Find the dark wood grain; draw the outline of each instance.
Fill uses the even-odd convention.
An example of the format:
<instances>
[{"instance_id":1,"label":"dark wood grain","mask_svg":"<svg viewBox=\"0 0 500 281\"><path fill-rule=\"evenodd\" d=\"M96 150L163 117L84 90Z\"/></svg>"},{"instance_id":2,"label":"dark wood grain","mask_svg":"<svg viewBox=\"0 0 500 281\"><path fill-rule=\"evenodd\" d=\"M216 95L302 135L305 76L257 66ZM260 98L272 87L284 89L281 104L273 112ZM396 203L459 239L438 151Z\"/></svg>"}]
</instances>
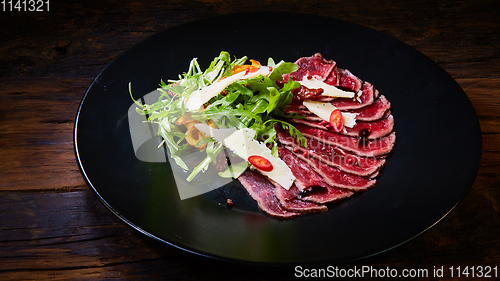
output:
<instances>
[{"instance_id":1,"label":"dark wood grain","mask_svg":"<svg viewBox=\"0 0 500 281\"><path fill-rule=\"evenodd\" d=\"M152 240L133 229L109 212L89 190L78 169L73 148L73 129L76 111L83 95L95 76L116 56L134 44L158 31L189 21L228 13L254 11L279 11L300 12L344 20L372 28L401 40L428 56L446 70L464 90L476 111L483 134L483 155L478 175L469 193L448 216L424 234L390 251L365 259L339 266L343 268L370 266L377 268L423 268L432 271L433 267L500 265L500 22L500 8L496 1L286 1L281 0L263 1L107 1L52 1L49 12L0 12L0 193L0 280L146 279L179 280L224 280L236 278L240 280L288 280L294 277L294 268L269 268L227 263L198 256ZM476 280L462 276L453 280Z\"/></svg>"}]
</instances>

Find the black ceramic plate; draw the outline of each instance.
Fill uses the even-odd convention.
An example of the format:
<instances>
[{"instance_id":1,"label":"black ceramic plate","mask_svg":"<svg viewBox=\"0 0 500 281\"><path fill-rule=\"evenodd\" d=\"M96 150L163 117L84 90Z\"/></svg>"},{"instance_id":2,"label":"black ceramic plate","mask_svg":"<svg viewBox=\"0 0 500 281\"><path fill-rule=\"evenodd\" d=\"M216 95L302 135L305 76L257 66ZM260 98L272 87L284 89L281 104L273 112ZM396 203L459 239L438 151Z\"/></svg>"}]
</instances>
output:
<instances>
[{"instance_id":1,"label":"black ceramic plate","mask_svg":"<svg viewBox=\"0 0 500 281\"><path fill-rule=\"evenodd\" d=\"M84 177L93 191L112 212L137 230L155 239L197 254L224 260L270 264L291 264L319 262L341 263L373 255L395 247L422 233L442 219L464 196L474 181L480 160L481 146L480 128L473 108L464 92L448 74L430 59L407 45L374 30L334 19L299 14L251 13L214 17L177 26L151 36L120 55L97 76L82 100L75 123L75 143L76 155ZM397 143L382 172L375 188L330 206L328 212L300 217L292 220L279 220L266 216L236 181L212 192L181 201L168 163L146 163L137 159L132 148L127 113L131 103L127 85L132 82L134 95L138 98L157 88L160 79L176 78L178 74L186 71L191 59L196 56L204 68L222 49L237 57L246 55L265 63L268 58L290 61L319 52L364 80L372 83L392 103ZM234 199L234 207L228 210L225 203L226 198Z\"/></svg>"}]
</instances>

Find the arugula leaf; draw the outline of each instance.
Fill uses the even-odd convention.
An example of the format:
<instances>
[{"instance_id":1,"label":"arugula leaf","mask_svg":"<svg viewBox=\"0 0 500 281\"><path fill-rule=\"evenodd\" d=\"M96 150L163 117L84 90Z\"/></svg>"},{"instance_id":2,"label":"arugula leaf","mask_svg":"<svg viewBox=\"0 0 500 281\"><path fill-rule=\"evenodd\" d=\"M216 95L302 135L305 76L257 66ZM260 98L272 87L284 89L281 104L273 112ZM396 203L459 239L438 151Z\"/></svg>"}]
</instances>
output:
<instances>
[{"instance_id":1,"label":"arugula leaf","mask_svg":"<svg viewBox=\"0 0 500 281\"><path fill-rule=\"evenodd\" d=\"M262 75L233 83L227 87L224 91L210 100L206 105L204 111L196 112L190 112L191 118L197 122L207 123L209 119L219 128L250 128L256 131L256 139L263 140L263 144L270 145L273 155L277 156L278 148L276 141L277 135L275 127L278 123L303 145L307 145L305 138L294 126L282 120L285 116L284 109L292 102L293 96L292 90L299 87L300 83L290 80L280 88L276 82L281 81L284 74L288 74L297 70L298 66L293 63L281 61L277 64L269 57L267 65L272 67L271 73L266 77ZM159 135L163 137L165 144L169 150L172 157L178 165L188 171L188 167L181 157L206 144L206 158L192 171L187 180L191 181L198 173L208 168L209 163L215 163L216 159L222 148L222 144L216 143L210 137L205 137L198 141L195 148L183 140L186 136L182 128L176 124L177 120L186 114L185 102L190 96L193 91L202 89L221 79L230 76L234 67L245 64L247 56L232 59L228 52L222 51L218 56L214 58L207 69L203 71L196 58L191 61L187 72L180 75L178 80L160 81L158 90L162 93L157 103L143 105L133 99L129 84L129 90L132 100L139 105L138 112L143 115L149 114L149 121L159 124ZM233 168L243 169L249 163L243 162L245 164L233 165Z\"/></svg>"},{"instance_id":2,"label":"arugula leaf","mask_svg":"<svg viewBox=\"0 0 500 281\"><path fill-rule=\"evenodd\" d=\"M270 114L274 109L280 105L281 98L281 94L279 90L275 88L271 87L268 87L268 90L270 94L270 98L269 105L267 108L267 113Z\"/></svg>"},{"instance_id":3,"label":"arugula leaf","mask_svg":"<svg viewBox=\"0 0 500 281\"><path fill-rule=\"evenodd\" d=\"M280 61L278 64L273 67L273 70L269 76L270 79L276 81L280 81L283 79L282 76L284 74L289 74L297 70L298 70L298 66L296 64L288 62Z\"/></svg>"},{"instance_id":4,"label":"arugula leaf","mask_svg":"<svg viewBox=\"0 0 500 281\"><path fill-rule=\"evenodd\" d=\"M218 155L221 151L223 146L220 142L215 147L211 141L207 146L206 153L207 151L207 156L198 166L193 169L192 173L188 176L186 180L189 182L194 179L195 176L199 173L207 169L209 165L213 162L215 163L216 159Z\"/></svg>"},{"instance_id":5,"label":"arugula leaf","mask_svg":"<svg viewBox=\"0 0 500 281\"><path fill-rule=\"evenodd\" d=\"M292 125L286 122L282 121L281 124L283 128L283 129L288 130L288 131L290 135L298 140L302 146L307 147L307 140L303 137L302 133L298 130Z\"/></svg>"},{"instance_id":6,"label":"arugula leaf","mask_svg":"<svg viewBox=\"0 0 500 281\"><path fill-rule=\"evenodd\" d=\"M198 148L202 146L207 143L212 142L213 142L213 139L210 137L205 137L201 139L197 142L195 147Z\"/></svg>"}]
</instances>

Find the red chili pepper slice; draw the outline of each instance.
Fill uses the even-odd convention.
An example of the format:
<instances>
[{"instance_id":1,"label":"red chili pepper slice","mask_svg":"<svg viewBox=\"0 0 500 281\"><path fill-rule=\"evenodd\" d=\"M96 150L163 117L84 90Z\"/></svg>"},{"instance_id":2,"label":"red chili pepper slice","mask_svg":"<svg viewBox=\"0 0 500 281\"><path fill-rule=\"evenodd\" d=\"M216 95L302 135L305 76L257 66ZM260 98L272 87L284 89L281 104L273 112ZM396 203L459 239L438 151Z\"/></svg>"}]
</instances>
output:
<instances>
[{"instance_id":1,"label":"red chili pepper slice","mask_svg":"<svg viewBox=\"0 0 500 281\"><path fill-rule=\"evenodd\" d=\"M248 156L248 161L256 168L263 171L268 172L272 171L273 170L273 166L271 162L267 159L261 156L257 155L253 155L249 157Z\"/></svg>"},{"instance_id":2,"label":"red chili pepper slice","mask_svg":"<svg viewBox=\"0 0 500 281\"><path fill-rule=\"evenodd\" d=\"M331 113L330 118L330 123L333 128L332 128L335 132L339 132L342 131L343 127L343 117L341 111L338 109L336 109Z\"/></svg>"}]
</instances>

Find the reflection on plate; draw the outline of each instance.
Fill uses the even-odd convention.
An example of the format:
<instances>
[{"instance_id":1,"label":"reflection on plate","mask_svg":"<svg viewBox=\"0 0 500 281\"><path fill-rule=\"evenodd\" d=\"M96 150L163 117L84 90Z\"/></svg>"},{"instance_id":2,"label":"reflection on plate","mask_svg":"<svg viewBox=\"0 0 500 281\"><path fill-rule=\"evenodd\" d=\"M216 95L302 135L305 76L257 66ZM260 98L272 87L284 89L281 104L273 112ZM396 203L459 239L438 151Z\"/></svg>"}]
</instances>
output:
<instances>
[{"instance_id":1,"label":"reflection on plate","mask_svg":"<svg viewBox=\"0 0 500 281\"><path fill-rule=\"evenodd\" d=\"M374 30L338 20L307 15L274 13L250 13L221 16L180 25L151 36L120 55L98 75L83 98L75 123L75 151L84 177L93 191L109 209L131 226L150 237L188 251L213 258L249 263L286 264L322 262L339 263L374 255L410 240L442 219L464 196L474 181L480 160L481 138L479 123L467 96L453 79L435 63L409 46ZM222 49L237 57L247 56L264 62L269 56L276 60L292 61L318 52L372 84L391 101L398 139L394 150L380 175L376 188L329 206L329 212L284 221L265 216L236 180L206 194L180 201L172 166L166 162L145 162L136 158L130 134L128 111L132 103L128 90L129 81L136 99L156 89L160 80L175 77L184 71L193 57L197 57L204 68ZM227 197L234 201L233 208L226 208ZM219 30L216 34L205 30Z\"/></svg>"}]
</instances>

